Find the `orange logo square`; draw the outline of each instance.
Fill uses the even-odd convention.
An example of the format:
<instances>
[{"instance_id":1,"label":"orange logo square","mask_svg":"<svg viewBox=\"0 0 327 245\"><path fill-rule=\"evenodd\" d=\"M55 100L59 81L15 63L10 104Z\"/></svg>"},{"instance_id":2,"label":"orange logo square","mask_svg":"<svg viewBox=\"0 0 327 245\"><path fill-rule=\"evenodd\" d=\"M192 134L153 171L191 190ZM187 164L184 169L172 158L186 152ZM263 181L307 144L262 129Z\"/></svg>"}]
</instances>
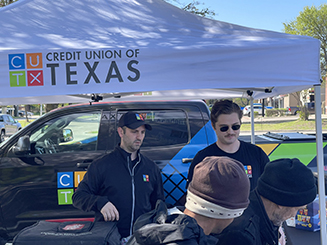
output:
<instances>
[{"instance_id":1,"label":"orange logo square","mask_svg":"<svg viewBox=\"0 0 327 245\"><path fill-rule=\"evenodd\" d=\"M42 62L42 53L27 53L26 56L26 61L27 69L39 69L43 67Z\"/></svg>"},{"instance_id":2,"label":"orange logo square","mask_svg":"<svg viewBox=\"0 0 327 245\"><path fill-rule=\"evenodd\" d=\"M84 177L84 176L86 173L86 171L75 171L74 174L74 187L77 187L80 182L81 182Z\"/></svg>"}]
</instances>

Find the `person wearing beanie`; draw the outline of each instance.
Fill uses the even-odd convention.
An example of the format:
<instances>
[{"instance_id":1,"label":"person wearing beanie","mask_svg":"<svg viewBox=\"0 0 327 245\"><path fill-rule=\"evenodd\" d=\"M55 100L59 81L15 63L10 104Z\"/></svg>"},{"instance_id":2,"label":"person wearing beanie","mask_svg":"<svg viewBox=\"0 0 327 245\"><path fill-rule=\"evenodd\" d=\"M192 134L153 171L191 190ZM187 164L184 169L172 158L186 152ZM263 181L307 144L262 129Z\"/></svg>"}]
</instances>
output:
<instances>
[{"instance_id":1,"label":"person wearing beanie","mask_svg":"<svg viewBox=\"0 0 327 245\"><path fill-rule=\"evenodd\" d=\"M212 108L210 117L212 126L217 136L217 140L216 142L201 150L197 153L193 159L188 171L188 181L186 187L186 189L188 185L192 180L195 166L207 156L227 156L239 161L243 164L250 181L252 191L257 185L258 179L264 170L265 165L270 161L266 153L259 147L253 144L243 141L239 139L241 123L243 112L237 104L230 100L220 100L215 102Z\"/></svg>"},{"instance_id":2,"label":"person wearing beanie","mask_svg":"<svg viewBox=\"0 0 327 245\"><path fill-rule=\"evenodd\" d=\"M278 231L283 222L289 218L294 217L299 209L303 208L314 200L317 194L317 189L314 177L312 171L297 159L282 158L272 161L267 164L263 173L258 181L257 188L250 193L250 203L248 207L241 216L235 219L228 228L225 229L219 236L219 245L257 245L278 244L279 237Z\"/></svg>"},{"instance_id":3,"label":"person wearing beanie","mask_svg":"<svg viewBox=\"0 0 327 245\"><path fill-rule=\"evenodd\" d=\"M129 237L132 233L132 228L135 221L140 215L148 212L154 209L158 199L164 200L164 192L161 173L157 165L152 161L140 153L140 148L144 139L146 131L152 129L151 125L147 124L144 115L130 111L120 117L117 130L121 139L120 142L113 151L94 161L89 167L87 172L72 197L74 206L84 211L94 211L95 215L96 221L117 221L118 230L122 238Z\"/></svg>"},{"instance_id":4,"label":"person wearing beanie","mask_svg":"<svg viewBox=\"0 0 327 245\"><path fill-rule=\"evenodd\" d=\"M172 244L176 245L181 244L189 245L198 244L205 245L218 244L217 234L221 233L235 218L240 216L247 207L249 203L250 183L243 166L239 161L226 157L220 157L212 156L206 158L194 168L194 177L188 188L187 193L185 208L183 212L176 208L167 210L167 206L161 201L157 202L156 209L146 214L140 216L135 223L133 228L134 232L127 244L132 245L139 244L144 245L149 244Z\"/></svg>"}]
</instances>

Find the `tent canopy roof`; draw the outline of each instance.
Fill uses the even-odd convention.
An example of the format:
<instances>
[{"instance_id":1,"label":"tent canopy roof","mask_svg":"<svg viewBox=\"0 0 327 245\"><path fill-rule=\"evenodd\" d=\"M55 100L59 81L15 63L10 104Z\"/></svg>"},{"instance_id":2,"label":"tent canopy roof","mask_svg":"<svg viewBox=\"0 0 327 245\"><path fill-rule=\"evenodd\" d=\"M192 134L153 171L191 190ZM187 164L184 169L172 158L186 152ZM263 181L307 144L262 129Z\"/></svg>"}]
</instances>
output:
<instances>
[{"instance_id":1,"label":"tent canopy roof","mask_svg":"<svg viewBox=\"0 0 327 245\"><path fill-rule=\"evenodd\" d=\"M95 0L73 1L21 0L0 9L0 101L5 98L8 102L15 99L43 96L43 102L47 103L46 98L53 100L53 96L92 93L128 93L154 91L216 89L230 90L232 94L239 90L242 96L249 89L253 90L255 99L297 91L311 87L319 82L320 77L319 64L319 56L320 42L314 38L249 28L200 17L182 10L161 0ZM262 92L266 89L271 90L269 94Z\"/></svg>"}]
</instances>

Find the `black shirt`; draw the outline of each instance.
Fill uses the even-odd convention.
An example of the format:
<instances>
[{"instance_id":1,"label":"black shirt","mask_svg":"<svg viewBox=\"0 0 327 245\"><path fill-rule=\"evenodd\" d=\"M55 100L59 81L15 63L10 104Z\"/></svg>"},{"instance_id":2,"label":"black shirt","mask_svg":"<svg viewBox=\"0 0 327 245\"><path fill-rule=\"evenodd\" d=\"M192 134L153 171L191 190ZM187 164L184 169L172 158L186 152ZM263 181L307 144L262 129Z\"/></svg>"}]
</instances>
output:
<instances>
[{"instance_id":1,"label":"black shirt","mask_svg":"<svg viewBox=\"0 0 327 245\"><path fill-rule=\"evenodd\" d=\"M265 165L269 162L269 158L261 148L257 146L240 140L240 146L238 150L234 153L228 153L222 150L218 147L216 143L210 145L197 153L192 162L189 169L188 176L188 183L190 183L192 179L195 166L202 161L205 157L210 156L226 156L239 161L244 165L247 174L250 180L251 190L252 190L256 187L258 179L263 172Z\"/></svg>"}]
</instances>

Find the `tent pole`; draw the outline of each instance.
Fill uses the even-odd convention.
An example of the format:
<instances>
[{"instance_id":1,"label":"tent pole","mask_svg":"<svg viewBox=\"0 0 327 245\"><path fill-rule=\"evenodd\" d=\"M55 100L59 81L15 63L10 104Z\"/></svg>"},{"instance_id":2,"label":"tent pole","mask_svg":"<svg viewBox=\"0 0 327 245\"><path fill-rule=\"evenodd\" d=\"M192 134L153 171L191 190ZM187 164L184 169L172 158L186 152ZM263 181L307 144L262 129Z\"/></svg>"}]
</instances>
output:
<instances>
[{"instance_id":1,"label":"tent pole","mask_svg":"<svg viewBox=\"0 0 327 245\"><path fill-rule=\"evenodd\" d=\"M325 189L324 166L323 142L322 137L322 133L321 100L321 88L320 84L314 86L315 110L315 116L316 136L316 140L317 160L318 182L319 205L320 209L320 227L321 245L327 245L326 234L326 216Z\"/></svg>"},{"instance_id":2,"label":"tent pole","mask_svg":"<svg viewBox=\"0 0 327 245\"><path fill-rule=\"evenodd\" d=\"M253 100L254 100L252 96L250 98L250 105L251 111L250 115L251 119L251 143L254 144L255 144L255 138L254 123L254 115Z\"/></svg>"}]
</instances>

